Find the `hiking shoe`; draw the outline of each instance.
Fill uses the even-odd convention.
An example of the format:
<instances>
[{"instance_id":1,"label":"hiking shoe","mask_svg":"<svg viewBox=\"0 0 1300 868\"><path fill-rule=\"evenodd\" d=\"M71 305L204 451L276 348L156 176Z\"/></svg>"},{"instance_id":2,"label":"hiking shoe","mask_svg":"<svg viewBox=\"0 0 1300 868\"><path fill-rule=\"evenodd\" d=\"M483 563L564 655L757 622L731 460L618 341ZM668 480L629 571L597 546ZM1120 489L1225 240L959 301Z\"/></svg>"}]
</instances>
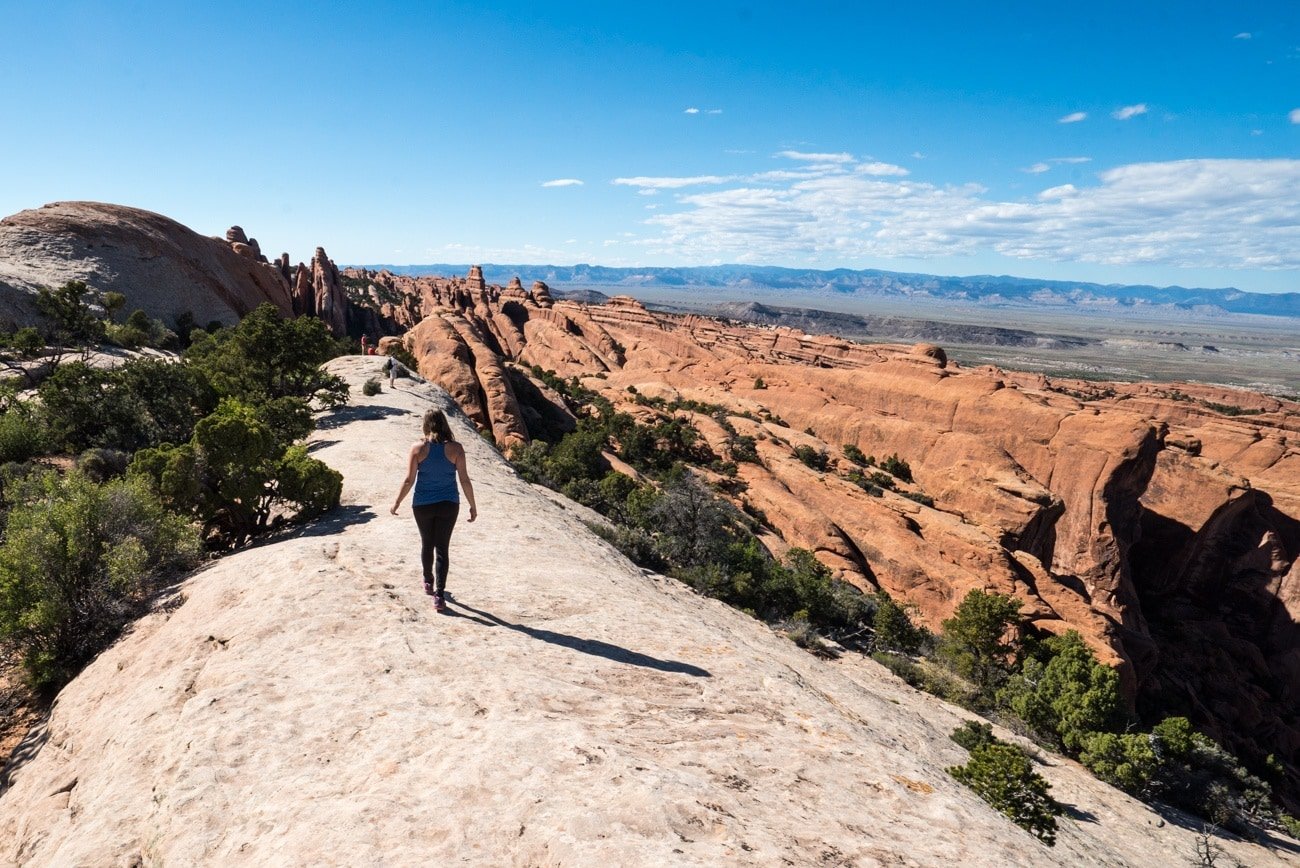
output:
<instances>
[{"instance_id":1,"label":"hiking shoe","mask_svg":"<svg viewBox=\"0 0 1300 868\"><path fill-rule=\"evenodd\" d=\"M446 611L447 608L445 598L443 593L433 593L435 610L441 612Z\"/></svg>"},{"instance_id":2,"label":"hiking shoe","mask_svg":"<svg viewBox=\"0 0 1300 868\"><path fill-rule=\"evenodd\" d=\"M426 594L430 595L434 595L434 587L432 581L424 581L424 590Z\"/></svg>"}]
</instances>

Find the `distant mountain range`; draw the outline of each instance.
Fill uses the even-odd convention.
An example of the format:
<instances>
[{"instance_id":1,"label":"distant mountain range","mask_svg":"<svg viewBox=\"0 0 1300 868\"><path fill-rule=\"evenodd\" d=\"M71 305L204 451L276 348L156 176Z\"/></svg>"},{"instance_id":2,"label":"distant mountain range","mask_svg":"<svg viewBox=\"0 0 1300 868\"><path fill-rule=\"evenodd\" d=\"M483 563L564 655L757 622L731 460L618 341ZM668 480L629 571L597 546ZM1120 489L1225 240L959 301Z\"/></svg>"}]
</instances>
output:
<instances>
[{"instance_id":1,"label":"distant mountain range","mask_svg":"<svg viewBox=\"0 0 1300 868\"><path fill-rule=\"evenodd\" d=\"M541 279L554 288L611 288L633 293L638 289L681 289L698 288L769 293L781 292L844 296L923 299L997 305L1024 305L1106 309L1160 306L1208 313L1223 312L1300 318L1300 293L1254 293L1232 288L1210 289L1103 284L984 275L953 277L874 270L826 270L740 265L617 268L582 264L570 266L515 264L482 264L486 281L501 284L518 275L526 282ZM406 275L453 275L466 273L470 265L441 263L424 265L363 265Z\"/></svg>"}]
</instances>

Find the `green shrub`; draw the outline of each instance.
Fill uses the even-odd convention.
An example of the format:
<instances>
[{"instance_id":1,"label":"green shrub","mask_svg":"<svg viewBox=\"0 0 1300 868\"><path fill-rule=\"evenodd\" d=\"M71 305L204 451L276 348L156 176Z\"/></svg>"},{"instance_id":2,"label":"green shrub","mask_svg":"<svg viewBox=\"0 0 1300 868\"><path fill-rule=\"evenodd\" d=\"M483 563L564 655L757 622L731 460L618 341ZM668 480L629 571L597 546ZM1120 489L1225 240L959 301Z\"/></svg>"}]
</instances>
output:
<instances>
[{"instance_id":1,"label":"green shrub","mask_svg":"<svg viewBox=\"0 0 1300 868\"><path fill-rule=\"evenodd\" d=\"M656 548L654 538L643 529L619 524L611 529L603 525L590 525L591 529L614 546L629 559L640 566L655 570L663 570L666 565Z\"/></svg>"},{"instance_id":2,"label":"green shrub","mask_svg":"<svg viewBox=\"0 0 1300 868\"><path fill-rule=\"evenodd\" d=\"M7 351L6 355L15 355L19 358L29 360L35 358L45 347L45 339L35 327L27 326L16 330L13 334L0 335L0 347Z\"/></svg>"},{"instance_id":3,"label":"green shrub","mask_svg":"<svg viewBox=\"0 0 1300 868\"><path fill-rule=\"evenodd\" d=\"M0 546L0 636L17 648L31 682L41 689L61 686L106 646L141 609L150 591L171 572L194 564L200 552L196 535L184 520L167 512L156 498L139 480L117 479L101 485L75 471L62 478L54 473L33 474L6 487L6 498L13 504L6 519L4 544Z\"/></svg>"},{"instance_id":4,"label":"green shrub","mask_svg":"<svg viewBox=\"0 0 1300 868\"><path fill-rule=\"evenodd\" d=\"M366 380L362 389L363 395L368 396L373 396L378 394L382 391L380 381L373 377Z\"/></svg>"},{"instance_id":5,"label":"green shrub","mask_svg":"<svg viewBox=\"0 0 1300 868\"><path fill-rule=\"evenodd\" d=\"M731 457L735 462L745 462L757 464L761 463L756 447L756 440L753 436L745 435L739 435L729 441L729 446Z\"/></svg>"},{"instance_id":6,"label":"green shrub","mask_svg":"<svg viewBox=\"0 0 1300 868\"><path fill-rule=\"evenodd\" d=\"M818 561L810 550L794 547L787 552L784 566L789 571L798 609L807 613L807 619L814 625L824 629L843 631L855 630L870 619L874 612L874 603L855 587L847 583L833 578L829 569Z\"/></svg>"},{"instance_id":7,"label":"green shrub","mask_svg":"<svg viewBox=\"0 0 1300 868\"><path fill-rule=\"evenodd\" d=\"M160 444L185 442L191 435L196 422L215 407L215 394L200 374L185 365L150 359L134 359L114 369L97 369L76 361L62 365L37 389L43 415L55 443L74 452L100 446L131 451Z\"/></svg>"},{"instance_id":8,"label":"green shrub","mask_svg":"<svg viewBox=\"0 0 1300 868\"><path fill-rule=\"evenodd\" d=\"M925 506L930 507L934 507L934 501L932 497L920 492L914 492L907 491L900 492L901 496Z\"/></svg>"},{"instance_id":9,"label":"green shrub","mask_svg":"<svg viewBox=\"0 0 1300 868\"><path fill-rule=\"evenodd\" d=\"M169 348L178 344L177 334L168 329L161 320L152 319L142 310L136 309L127 319L125 323L119 324L110 321L105 324L105 336L110 342L132 349L143 346Z\"/></svg>"},{"instance_id":10,"label":"green shrub","mask_svg":"<svg viewBox=\"0 0 1300 868\"><path fill-rule=\"evenodd\" d=\"M735 511L690 474L683 473L669 482L651 510L652 527L658 532L657 547L665 561L678 567L696 567L723 560L736 520Z\"/></svg>"},{"instance_id":11,"label":"green shrub","mask_svg":"<svg viewBox=\"0 0 1300 868\"><path fill-rule=\"evenodd\" d=\"M316 400L328 407L347 402L348 386L342 378L321 370L320 365L335 355L338 349L325 323L314 317L283 319L273 305L265 303L248 314L233 328L223 328L207 336L195 332L193 342L184 356L212 385L222 398L235 398L248 404L259 404L283 397Z\"/></svg>"},{"instance_id":12,"label":"green shrub","mask_svg":"<svg viewBox=\"0 0 1300 868\"><path fill-rule=\"evenodd\" d=\"M952 618L943 622L943 635L939 645L939 654L957 674L973 683L981 698L991 700L996 689L1006 678L1013 665L1017 643L1007 640L1018 621L1021 602L1004 595L972 589L958 606Z\"/></svg>"},{"instance_id":13,"label":"green shrub","mask_svg":"<svg viewBox=\"0 0 1300 868\"><path fill-rule=\"evenodd\" d=\"M896 490L897 486L895 479L889 474L878 471L873 471L867 479L868 485L876 488L876 490ZM866 488L869 486L865 485L862 487Z\"/></svg>"},{"instance_id":14,"label":"green shrub","mask_svg":"<svg viewBox=\"0 0 1300 868\"><path fill-rule=\"evenodd\" d=\"M39 417L31 411L29 405L15 401L0 416L0 464L15 462L24 462L46 451L48 447L48 438L46 429Z\"/></svg>"},{"instance_id":15,"label":"green shrub","mask_svg":"<svg viewBox=\"0 0 1300 868\"><path fill-rule=\"evenodd\" d=\"M1063 809L1049 796L1049 784L1033 770L1031 760L1017 749L1004 743L995 742L978 746L971 751L970 760L963 766L948 767L947 771L956 779L970 788L994 808L1050 846L1054 844L1057 826L1055 818Z\"/></svg>"},{"instance_id":16,"label":"green shrub","mask_svg":"<svg viewBox=\"0 0 1300 868\"><path fill-rule=\"evenodd\" d=\"M763 390L767 388L766 384L762 377L757 377L754 382L753 387L756 390Z\"/></svg>"},{"instance_id":17,"label":"green shrub","mask_svg":"<svg viewBox=\"0 0 1300 868\"><path fill-rule=\"evenodd\" d=\"M880 463L880 467L886 472L906 482L914 482L910 465L895 454L885 457Z\"/></svg>"},{"instance_id":18,"label":"green shrub","mask_svg":"<svg viewBox=\"0 0 1300 868\"><path fill-rule=\"evenodd\" d=\"M62 347L87 346L96 344L104 337L104 323L91 308L89 302L90 290L84 282L75 280L66 283L54 290L42 288L37 291L36 306L44 319L44 337L50 343Z\"/></svg>"},{"instance_id":19,"label":"green shrub","mask_svg":"<svg viewBox=\"0 0 1300 868\"><path fill-rule=\"evenodd\" d=\"M867 466L869 463L868 458L859 447L853 444L844 444L842 450L846 459L860 466Z\"/></svg>"},{"instance_id":20,"label":"green shrub","mask_svg":"<svg viewBox=\"0 0 1300 868\"><path fill-rule=\"evenodd\" d=\"M1244 768L1238 760L1205 735L1195 731L1185 717L1170 717L1153 727L1152 742L1160 763L1156 784L1157 795L1172 804L1235 832L1245 833L1249 826L1276 823L1277 811L1271 803L1268 785Z\"/></svg>"},{"instance_id":21,"label":"green shrub","mask_svg":"<svg viewBox=\"0 0 1300 868\"><path fill-rule=\"evenodd\" d=\"M925 681L923 667L908 656L886 651L876 651L871 654L872 659L888 669L895 675L914 688L921 689Z\"/></svg>"},{"instance_id":22,"label":"green shrub","mask_svg":"<svg viewBox=\"0 0 1300 868\"><path fill-rule=\"evenodd\" d=\"M174 509L193 515L204 524L204 536L212 545L240 545L253 535L268 529L273 518L304 519L336 506L341 492L342 475L307 454L303 446L287 446L283 438L253 407L227 399L210 415L198 422L190 441L179 446L166 445L137 452L129 472L148 479L166 503Z\"/></svg>"},{"instance_id":23,"label":"green shrub","mask_svg":"<svg viewBox=\"0 0 1300 868\"><path fill-rule=\"evenodd\" d=\"M845 478L849 482L856 485L862 489L870 496L879 497L883 496L883 488L866 477L860 472L855 469L849 471ZM892 477L884 476L891 486L893 485Z\"/></svg>"},{"instance_id":24,"label":"green shrub","mask_svg":"<svg viewBox=\"0 0 1300 868\"><path fill-rule=\"evenodd\" d=\"M1079 755L1080 762L1100 779L1136 796L1143 797L1150 795L1152 784L1159 770L1159 761L1153 748L1151 735L1141 733L1125 734L1095 732L1083 735Z\"/></svg>"},{"instance_id":25,"label":"green shrub","mask_svg":"<svg viewBox=\"0 0 1300 868\"><path fill-rule=\"evenodd\" d=\"M817 450L808 445L799 445L794 450L796 457L807 466L815 470L822 471L826 471L828 464L828 456L826 452Z\"/></svg>"},{"instance_id":26,"label":"green shrub","mask_svg":"<svg viewBox=\"0 0 1300 868\"><path fill-rule=\"evenodd\" d=\"M798 646L823 659L837 659L840 655L839 651L826 642L806 618L797 615L792 621L788 622L783 631L786 636Z\"/></svg>"},{"instance_id":27,"label":"green shrub","mask_svg":"<svg viewBox=\"0 0 1300 868\"><path fill-rule=\"evenodd\" d=\"M113 478L123 475L126 471L131 459L131 455L121 450L102 448L94 448L85 451L77 458L76 468L83 473L94 482L103 483Z\"/></svg>"},{"instance_id":28,"label":"green shrub","mask_svg":"<svg viewBox=\"0 0 1300 868\"><path fill-rule=\"evenodd\" d=\"M1025 660L1017 673L1011 677L999 695L999 700L1041 737L1064 746L1069 751L1078 753L1091 733L1112 731L1117 725L1121 707L1118 672L1100 663L1077 631L1072 630L1060 636L1051 637L1042 642L1042 658L1031 657Z\"/></svg>"},{"instance_id":29,"label":"green shrub","mask_svg":"<svg viewBox=\"0 0 1300 868\"><path fill-rule=\"evenodd\" d=\"M980 747L994 743L998 741L993 734L991 724L984 722L966 720L949 735L953 741L969 751L973 751Z\"/></svg>"},{"instance_id":30,"label":"green shrub","mask_svg":"<svg viewBox=\"0 0 1300 868\"><path fill-rule=\"evenodd\" d=\"M906 609L898 604L883 590L875 594L875 612L872 620L873 634L873 646L875 650L894 651L909 654L917 654L922 644L923 632L914 625Z\"/></svg>"}]
</instances>

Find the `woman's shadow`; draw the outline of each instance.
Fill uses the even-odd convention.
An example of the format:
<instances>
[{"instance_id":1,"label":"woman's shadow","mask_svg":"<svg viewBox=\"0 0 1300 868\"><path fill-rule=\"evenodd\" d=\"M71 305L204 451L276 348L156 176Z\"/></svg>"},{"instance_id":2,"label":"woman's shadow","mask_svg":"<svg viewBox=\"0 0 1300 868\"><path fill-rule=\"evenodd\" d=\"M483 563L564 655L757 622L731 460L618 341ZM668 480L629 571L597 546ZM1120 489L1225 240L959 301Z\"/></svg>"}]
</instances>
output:
<instances>
[{"instance_id":1,"label":"woman's shadow","mask_svg":"<svg viewBox=\"0 0 1300 868\"><path fill-rule=\"evenodd\" d=\"M447 603L472 614L465 614L448 607L447 614L468 619L486 626L501 626L546 642L610 660L665 672L684 674L696 677L711 677L711 673L701 668L688 664L670 660L663 660L598 640L584 639L553 631L535 628L508 622L496 616L448 597Z\"/></svg>"}]
</instances>

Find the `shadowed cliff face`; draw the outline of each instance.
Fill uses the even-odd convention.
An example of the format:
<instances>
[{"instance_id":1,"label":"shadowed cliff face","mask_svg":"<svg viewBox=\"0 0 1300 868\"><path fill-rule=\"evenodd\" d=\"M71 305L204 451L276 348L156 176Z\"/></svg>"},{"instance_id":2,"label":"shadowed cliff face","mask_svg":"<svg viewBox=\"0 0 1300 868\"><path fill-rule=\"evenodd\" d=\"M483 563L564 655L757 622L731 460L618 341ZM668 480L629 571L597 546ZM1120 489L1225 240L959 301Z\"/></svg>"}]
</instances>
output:
<instances>
[{"instance_id":1,"label":"shadowed cliff face","mask_svg":"<svg viewBox=\"0 0 1300 868\"><path fill-rule=\"evenodd\" d=\"M739 463L736 502L765 517L784 545L806 546L843 578L865 588L878 587L919 607L923 620L936 628L971 587L1016 595L1035 626L1054 632L1078 629L1103 659L1119 667L1129 699L1144 713L1185 713L1257 765L1271 751L1294 771L1300 758L1300 726L1295 709L1300 690L1300 448L1300 405L1218 387L1067 382L987 368L962 369L948 363L938 348L861 345L789 329L748 327L706 318L652 313L628 297L597 306L553 301L544 285L488 287L479 275L449 279L356 273L391 296L417 301L389 307L424 375L448 388L470 416L505 448L526 441L528 428L511 380L536 384L518 365L535 365L574 377L631 413L644 413L634 396L680 398L725 407L736 433L755 437L761 464ZM844 443L878 457L896 454L910 463L918 488L935 499L933 509L889 492L874 498L845 479ZM709 415L680 411L723 458L728 454L728 433ZM830 453L830 472L813 471L792 454L802 444ZM1244 415L1224 416L1223 407L1237 407Z\"/></svg>"}]
</instances>

